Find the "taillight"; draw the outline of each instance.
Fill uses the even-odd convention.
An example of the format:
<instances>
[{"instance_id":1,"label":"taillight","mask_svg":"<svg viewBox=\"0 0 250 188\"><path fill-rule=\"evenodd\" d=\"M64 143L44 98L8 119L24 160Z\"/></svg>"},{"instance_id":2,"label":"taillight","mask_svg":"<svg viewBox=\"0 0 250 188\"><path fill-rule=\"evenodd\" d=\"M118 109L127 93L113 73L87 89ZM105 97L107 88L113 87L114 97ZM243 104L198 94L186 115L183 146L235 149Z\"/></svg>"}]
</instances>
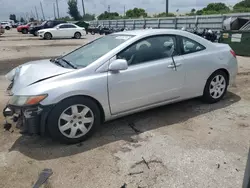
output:
<instances>
[{"instance_id":1,"label":"taillight","mask_svg":"<svg viewBox=\"0 0 250 188\"><path fill-rule=\"evenodd\" d=\"M236 58L236 53L232 50L230 50L231 54Z\"/></svg>"}]
</instances>

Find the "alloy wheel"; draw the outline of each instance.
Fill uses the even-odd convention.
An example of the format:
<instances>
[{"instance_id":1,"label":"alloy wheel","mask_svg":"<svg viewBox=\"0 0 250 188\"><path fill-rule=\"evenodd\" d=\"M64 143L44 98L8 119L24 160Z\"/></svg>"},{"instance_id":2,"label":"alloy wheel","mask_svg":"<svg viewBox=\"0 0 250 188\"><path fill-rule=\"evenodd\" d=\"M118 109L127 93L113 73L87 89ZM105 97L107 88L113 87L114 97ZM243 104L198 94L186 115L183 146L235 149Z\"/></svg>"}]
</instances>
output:
<instances>
[{"instance_id":1,"label":"alloy wheel","mask_svg":"<svg viewBox=\"0 0 250 188\"><path fill-rule=\"evenodd\" d=\"M69 138L78 138L83 136L87 134L92 127L94 122L94 115L91 109L88 107L84 105L80 104L76 104L69 107L65 110L62 113L59 118L58 122L58 126L61 133L65 136Z\"/></svg>"},{"instance_id":2,"label":"alloy wheel","mask_svg":"<svg viewBox=\"0 0 250 188\"><path fill-rule=\"evenodd\" d=\"M216 99L220 98L223 94L226 88L226 81L223 75L216 75L212 80L209 87L209 91L212 98Z\"/></svg>"}]
</instances>

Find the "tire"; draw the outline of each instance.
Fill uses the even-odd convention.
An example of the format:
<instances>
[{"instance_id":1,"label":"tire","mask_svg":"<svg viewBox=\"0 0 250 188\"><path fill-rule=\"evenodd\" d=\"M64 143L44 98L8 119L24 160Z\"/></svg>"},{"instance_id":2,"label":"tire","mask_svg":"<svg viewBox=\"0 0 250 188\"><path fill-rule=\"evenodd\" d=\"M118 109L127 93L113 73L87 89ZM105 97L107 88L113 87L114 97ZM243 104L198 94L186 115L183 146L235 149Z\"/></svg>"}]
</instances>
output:
<instances>
[{"instance_id":1,"label":"tire","mask_svg":"<svg viewBox=\"0 0 250 188\"><path fill-rule=\"evenodd\" d=\"M224 71L220 70L219 70L215 72L208 78L208 79L205 86L202 98L204 102L209 103L215 103L219 101L223 98L227 91L229 80L228 76Z\"/></svg>"},{"instance_id":2,"label":"tire","mask_svg":"<svg viewBox=\"0 0 250 188\"><path fill-rule=\"evenodd\" d=\"M44 39L49 40L53 39L52 38L52 34L48 32L47 31L44 35Z\"/></svg>"},{"instance_id":3,"label":"tire","mask_svg":"<svg viewBox=\"0 0 250 188\"><path fill-rule=\"evenodd\" d=\"M75 40L76 39L80 39L81 37L81 33L80 32L76 32L74 35Z\"/></svg>"},{"instance_id":4,"label":"tire","mask_svg":"<svg viewBox=\"0 0 250 188\"><path fill-rule=\"evenodd\" d=\"M28 30L26 29L22 29L22 34L27 34L28 32Z\"/></svg>"},{"instance_id":5,"label":"tire","mask_svg":"<svg viewBox=\"0 0 250 188\"><path fill-rule=\"evenodd\" d=\"M10 27L8 26L5 27L6 30L10 30Z\"/></svg>"},{"instance_id":6,"label":"tire","mask_svg":"<svg viewBox=\"0 0 250 188\"><path fill-rule=\"evenodd\" d=\"M92 33L90 34L95 35L95 32L93 31L90 32Z\"/></svg>"},{"instance_id":7,"label":"tire","mask_svg":"<svg viewBox=\"0 0 250 188\"><path fill-rule=\"evenodd\" d=\"M33 35L36 36L38 36L38 31L35 31Z\"/></svg>"},{"instance_id":8,"label":"tire","mask_svg":"<svg viewBox=\"0 0 250 188\"><path fill-rule=\"evenodd\" d=\"M96 128L100 125L101 120L100 111L97 104L92 100L86 97L73 97L64 100L57 104L54 108L49 115L48 120L48 130L52 138L53 139L65 144L74 144L85 140L91 136L95 132ZM72 109L79 111L73 115ZM81 114L82 111L85 115ZM92 119L91 123L88 122ZM85 134L82 130L86 131ZM79 108L75 108L76 105ZM88 117L88 120L84 119ZM65 127L66 123L68 125ZM85 123L82 121L86 121Z\"/></svg>"}]
</instances>

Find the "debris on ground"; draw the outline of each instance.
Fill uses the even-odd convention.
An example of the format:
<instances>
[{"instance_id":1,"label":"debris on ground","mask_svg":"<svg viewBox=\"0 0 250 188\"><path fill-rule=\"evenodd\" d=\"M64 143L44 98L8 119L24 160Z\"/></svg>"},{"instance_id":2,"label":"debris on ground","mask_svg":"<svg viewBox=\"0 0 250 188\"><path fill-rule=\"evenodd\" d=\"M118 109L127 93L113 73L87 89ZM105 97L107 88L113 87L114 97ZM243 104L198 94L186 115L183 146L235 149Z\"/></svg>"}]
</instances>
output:
<instances>
[{"instance_id":1,"label":"debris on ground","mask_svg":"<svg viewBox=\"0 0 250 188\"><path fill-rule=\"evenodd\" d=\"M131 175L129 176L141 174L145 171L141 171L137 172L133 172L128 174L129 175Z\"/></svg>"},{"instance_id":2,"label":"debris on ground","mask_svg":"<svg viewBox=\"0 0 250 188\"><path fill-rule=\"evenodd\" d=\"M127 184L125 183L120 187L122 188L126 188L127 186Z\"/></svg>"},{"instance_id":3,"label":"debris on ground","mask_svg":"<svg viewBox=\"0 0 250 188\"><path fill-rule=\"evenodd\" d=\"M132 122L127 125L132 128L136 134L138 134L142 132L136 128L134 123Z\"/></svg>"},{"instance_id":4,"label":"debris on ground","mask_svg":"<svg viewBox=\"0 0 250 188\"><path fill-rule=\"evenodd\" d=\"M220 168L220 164L217 164L217 168L219 169Z\"/></svg>"},{"instance_id":5,"label":"debris on ground","mask_svg":"<svg viewBox=\"0 0 250 188\"><path fill-rule=\"evenodd\" d=\"M33 187L34 188L38 188L47 181L48 178L53 174L52 169L44 169L39 175L39 176L37 181Z\"/></svg>"},{"instance_id":6,"label":"debris on ground","mask_svg":"<svg viewBox=\"0 0 250 188\"><path fill-rule=\"evenodd\" d=\"M10 123L6 122L4 124L4 128L6 131L10 131L10 130L12 126Z\"/></svg>"},{"instance_id":7,"label":"debris on ground","mask_svg":"<svg viewBox=\"0 0 250 188\"><path fill-rule=\"evenodd\" d=\"M143 161L146 165L149 170L150 168L148 162L142 157Z\"/></svg>"}]
</instances>

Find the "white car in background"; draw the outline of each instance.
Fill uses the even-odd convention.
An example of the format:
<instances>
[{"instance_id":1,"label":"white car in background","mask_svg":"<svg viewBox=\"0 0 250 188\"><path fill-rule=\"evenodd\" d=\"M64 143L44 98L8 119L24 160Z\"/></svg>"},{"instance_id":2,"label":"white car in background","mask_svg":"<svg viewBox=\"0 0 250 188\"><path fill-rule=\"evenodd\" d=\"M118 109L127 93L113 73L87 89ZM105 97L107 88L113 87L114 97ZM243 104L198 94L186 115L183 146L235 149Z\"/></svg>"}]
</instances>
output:
<instances>
[{"instance_id":1,"label":"white car in background","mask_svg":"<svg viewBox=\"0 0 250 188\"><path fill-rule=\"evenodd\" d=\"M7 30L10 30L12 27L11 23L6 21L4 21L0 23L0 26L1 24L3 28Z\"/></svg>"},{"instance_id":2,"label":"white car in background","mask_svg":"<svg viewBox=\"0 0 250 188\"><path fill-rule=\"evenodd\" d=\"M49 40L53 38L74 38L79 39L86 34L85 28L80 27L74 24L68 23L62 23L64 24L60 24L52 28L44 29L38 31L38 36L42 37L41 38Z\"/></svg>"}]
</instances>

